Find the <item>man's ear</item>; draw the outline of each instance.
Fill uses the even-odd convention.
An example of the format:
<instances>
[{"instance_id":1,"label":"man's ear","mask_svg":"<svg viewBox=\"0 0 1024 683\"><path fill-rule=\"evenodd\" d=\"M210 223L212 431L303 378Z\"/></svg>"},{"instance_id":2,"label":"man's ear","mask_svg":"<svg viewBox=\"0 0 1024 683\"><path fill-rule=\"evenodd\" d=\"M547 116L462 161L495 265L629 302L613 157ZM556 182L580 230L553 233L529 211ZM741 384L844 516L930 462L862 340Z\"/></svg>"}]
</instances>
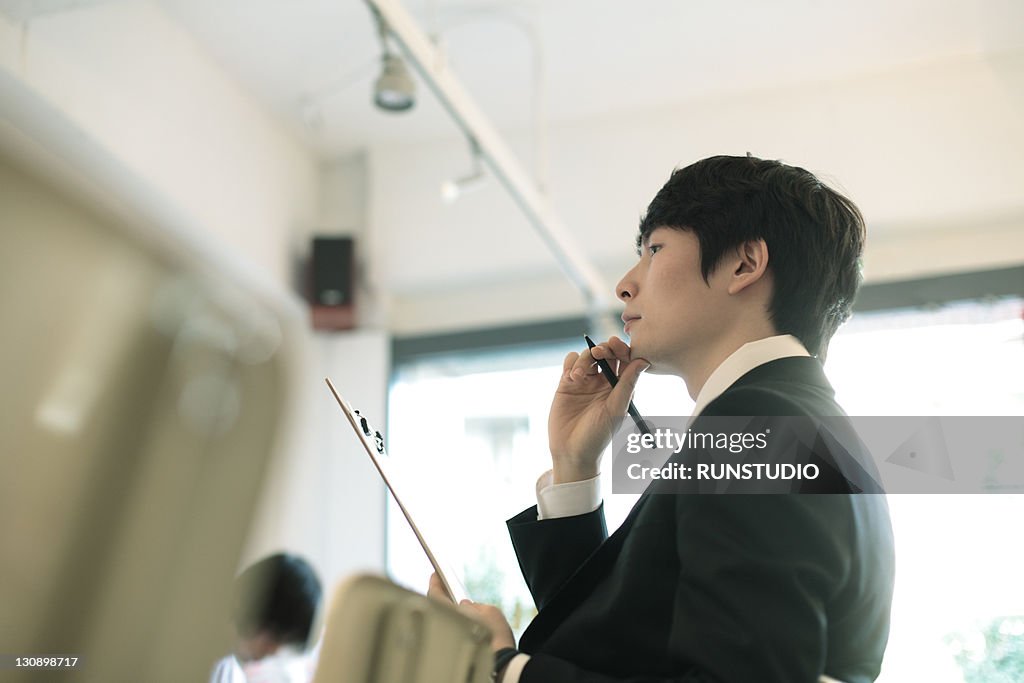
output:
<instances>
[{"instance_id":1,"label":"man's ear","mask_svg":"<svg viewBox=\"0 0 1024 683\"><path fill-rule=\"evenodd\" d=\"M746 241L736 247L735 256L732 261L733 267L728 288L728 294L736 294L765 278L769 260L768 248L764 239Z\"/></svg>"}]
</instances>

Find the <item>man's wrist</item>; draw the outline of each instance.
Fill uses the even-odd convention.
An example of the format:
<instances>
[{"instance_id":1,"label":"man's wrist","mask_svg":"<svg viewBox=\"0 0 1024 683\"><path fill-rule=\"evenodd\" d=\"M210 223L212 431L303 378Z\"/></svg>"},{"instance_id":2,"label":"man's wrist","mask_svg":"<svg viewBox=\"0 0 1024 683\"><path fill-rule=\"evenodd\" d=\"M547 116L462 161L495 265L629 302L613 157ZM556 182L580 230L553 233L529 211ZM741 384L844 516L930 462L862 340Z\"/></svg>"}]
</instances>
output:
<instances>
[{"instance_id":1,"label":"man's wrist","mask_svg":"<svg viewBox=\"0 0 1024 683\"><path fill-rule=\"evenodd\" d=\"M587 465L574 465L565 463L553 462L552 471L552 484L562 484L588 480L598 476L599 470L596 463Z\"/></svg>"},{"instance_id":2,"label":"man's wrist","mask_svg":"<svg viewBox=\"0 0 1024 683\"><path fill-rule=\"evenodd\" d=\"M500 683L503 674L505 669L513 658L519 654L518 650L512 647L508 647L497 650L494 656L494 666L492 672L491 680Z\"/></svg>"}]
</instances>

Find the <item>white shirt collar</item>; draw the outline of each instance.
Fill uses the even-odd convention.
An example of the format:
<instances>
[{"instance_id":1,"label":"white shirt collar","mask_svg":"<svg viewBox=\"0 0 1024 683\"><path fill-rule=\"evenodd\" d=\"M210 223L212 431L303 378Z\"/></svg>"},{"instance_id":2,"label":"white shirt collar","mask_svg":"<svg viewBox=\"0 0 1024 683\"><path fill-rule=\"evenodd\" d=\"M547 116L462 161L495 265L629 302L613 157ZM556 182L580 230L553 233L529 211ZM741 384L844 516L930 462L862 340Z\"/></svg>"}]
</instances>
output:
<instances>
[{"instance_id":1,"label":"white shirt collar","mask_svg":"<svg viewBox=\"0 0 1024 683\"><path fill-rule=\"evenodd\" d=\"M708 404L720 395L737 380L751 370L761 365L777 359L789 357L806 357L811 355L798 339L791 335L779 335L746 343L725 359L710 375L697 396L692 416L698 416Z\"/></svg>"}]
</instances>

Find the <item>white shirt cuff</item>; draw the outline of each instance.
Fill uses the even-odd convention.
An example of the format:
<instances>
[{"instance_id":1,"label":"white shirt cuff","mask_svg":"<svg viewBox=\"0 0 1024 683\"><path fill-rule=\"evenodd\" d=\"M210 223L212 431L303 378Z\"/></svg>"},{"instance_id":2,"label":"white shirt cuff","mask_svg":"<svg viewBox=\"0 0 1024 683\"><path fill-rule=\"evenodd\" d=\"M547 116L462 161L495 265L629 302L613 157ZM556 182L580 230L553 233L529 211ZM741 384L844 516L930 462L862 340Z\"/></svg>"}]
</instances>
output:
<instances>
[{"instance_id":1,"label":"white shirt cuff","mask_svg":"<svg viewBox=\"0 0 1024 683\"><path fill-rule=\"evenodd\" d=\"M595 510L601 505L600 475L590 479L560 484L552 484L552 471L548 470L537 479L536 492L538 504L538 520L551 519L586 514Z\"/></svg>"},{"instance_id":2,"label":"white shirt cuff","mask_svg":"<svg viewBox=\"0 0 1024 683\"><path fill-rule=\"evenodd\" d=\"M504 673L501 679L502 683L518 683L523 670L526 664L530 659L529 654L521 653L514 657L506 666Z\"/></svg>"}]
</instances>

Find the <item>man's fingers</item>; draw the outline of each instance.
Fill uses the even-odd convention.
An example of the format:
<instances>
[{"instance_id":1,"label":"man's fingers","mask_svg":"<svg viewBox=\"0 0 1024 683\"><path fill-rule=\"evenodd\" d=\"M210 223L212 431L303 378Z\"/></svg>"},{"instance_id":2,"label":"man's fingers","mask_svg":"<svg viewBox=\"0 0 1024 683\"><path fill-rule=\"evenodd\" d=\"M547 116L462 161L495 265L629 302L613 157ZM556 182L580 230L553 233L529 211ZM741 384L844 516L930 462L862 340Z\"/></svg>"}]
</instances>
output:
<instances>
[{"instance_id":1,"label":"man's fingers","mask_svg":"<svg viewBox=\"0 0 1024 683\"><path fill-rule=\"evenodd\" d=\"M619 376L619 381L609 397L612 406L617 414L624 414L635 390L639 376L650 367L650 363L644 359L638 358L625 366Z\"/></svg>"},{"instance_id":2,"label":"man's fingers","mask_svg":"<svg viewBox=\"0 0 1024 683\"><path fill-rule=\"evenodd\" d=\"M638 358L626 365L623 371L620 375L621 382L635 388L638 379L641 374L652 366L646 359Z\"/></svg>"},{"instance_id":3,"label":"man's fingers","mask_svg":"<svg viewBox=\"0 0 1024 683\"><path fill-rule=\"evenodd\" d=\"M620 363L627 363L632 360L630 348L627 344L617 337L611 336L608 341L596 346L592 351L594 357L609 361L613 368L616 364L610 362L614 360Z\"/></svg>"},{"instance_id":4,"label":"man's fingers","mask_svg":"<svg viewBox=\"0 0 1024 683\"><path fill-rule=\"evenodd\" d=\"M588 350L582 353L570 352L565 358L563 362L563 379L570 381L574 381L585 377L589 374L594 374L595 370L591 371L594 361Z\"/></svg>"},{"instance_id":5,"label":"man's fingers","mask_svg":"<svg viewBox=\"0 0 1024 683\"><path fill-rule=\"evenodd\" d=\"M632 361L630 346L621 339L616 336L611 336L607 342L608 347L621 362L627 363Z\"/></svg>"},{"instance_id":6,"label":"man's fingers","mask_svg":"<svg viewBox=\"0 0 1024 683\"><path fill-rule=\"evenodd\" d=\"M491 647L496 651L503 648L516 646L515 639L507 620L501 610L495 606L465 601L459 604L459 610L486 626L492 633Z\"/></svg>"},{"instance_id":7,"label":"man's fingers","mask_svg":"<svg viewBox=\"0 0 1024 683\"><path fill-rule=\"evenodd\" d=\"M598 361L606 361L617 376L631 360L630 347L622 340L614 336L606 342L597 345L592 349L586 349L579 353L571 352L566 356L563 362L563 378L568 381L576 381L595 376L600 373Z\"/></svg>"},{"instance_id":8,"label":"man's fingers","mask_svg":"<svg viewBox=\"0 0 1024 683\"><path fill-rule=\"evenodd\" d=\"M458 604L458 610L479 620L483 616L480 609L480 606L467 600L464 600Z\"/></svg>"},{"instance_id":9,"label":"man's fingers","mask_svg":"<svg viewBox=\"0 0 1024 683\"><path fill-rule=\"evenodd\" d=\"M593 357L598 360L602 360L606 362L616 377L618 377L621 360L616 355L614 351L605 343L595 346L591 351Z\"/></svg>"},{"instance_id":10,"label":"man's fingers","mask_svg":"<svg viewBox=\"0 0 1024 683\"><path fill-rule=\"evenodd\" d=\"M570 378L574 380L579 380L589 376L597 374L598 370L595 360L590 349L585 349L577 358L571 371Z\"/></svg>"},{"instance_id":11,"label":"man's fingers","mask_svg":"<svg viewBox=\"0 0 1024 683\"><path fill-rule=\"evenodd\" d=\"M431 574L427 594L430 597L444 602L453 603L445 588L443 583L436 572Z\"/></svg>"},{"instance_id":12,"label":"man's fingers","mask_svg":"<svg viewBox=\"0 0 1024 683\"><path fill-rule=\"evenodd\" d=\"M577 352L569 352L565 358L563 362L563 375L567 375L571 370L575 363L579 355Z\"/></svg>"}]
</instances>

